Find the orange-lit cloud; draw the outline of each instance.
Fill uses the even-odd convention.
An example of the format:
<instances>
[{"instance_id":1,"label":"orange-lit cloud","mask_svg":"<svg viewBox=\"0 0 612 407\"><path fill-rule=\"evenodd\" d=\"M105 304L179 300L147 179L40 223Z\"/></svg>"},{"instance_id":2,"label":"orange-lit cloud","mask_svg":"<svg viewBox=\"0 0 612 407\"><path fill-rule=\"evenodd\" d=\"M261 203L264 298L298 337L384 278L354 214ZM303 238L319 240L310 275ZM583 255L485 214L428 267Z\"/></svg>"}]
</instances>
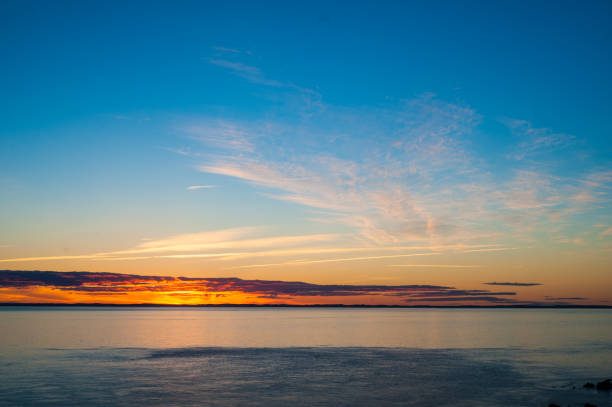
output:
<instances>
[{"instance_id":1,"label":"orange-lit cloud","mask_svg":"<svg viewBox=\"0 0 612 407\"><path fill-rule=\"evenodd\" d=\"M458 289L449 286L433 285L361 285L317 284L289 281L247 280L236 278L201 278L133 275L129 274L107 273L0 270L0 302L29 303L92 303L137 304L147 303L164 304L279 304L340 304L419 305L428 304L529 305L534 303L516 299L514 291L494 291L479 289ZM535 283L487 283L496 285L531 286Z\"/></svg>"}]
</instances>

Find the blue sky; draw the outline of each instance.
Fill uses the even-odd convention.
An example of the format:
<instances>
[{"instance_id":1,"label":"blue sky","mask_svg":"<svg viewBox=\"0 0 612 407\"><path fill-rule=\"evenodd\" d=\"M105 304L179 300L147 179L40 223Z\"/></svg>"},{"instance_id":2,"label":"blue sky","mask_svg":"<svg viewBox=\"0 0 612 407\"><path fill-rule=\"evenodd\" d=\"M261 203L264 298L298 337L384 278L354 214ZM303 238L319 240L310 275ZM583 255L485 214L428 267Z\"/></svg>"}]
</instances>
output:
<instances>
[{"instance_id":1,"label":"blue sky","mask_svg":"<svg viewBox=\"0 0 612 407\"><path fill-rule=\"evenodd\" d=\"M522 253L511 268L504 268L509 257L487 258L482 266L491 272L502 267L501 279L510 280L544 268L554 249L574 254L577 264L592 264L594 279L610 283L606 274L612 246L610 141L612 8L609 2L338 2L279 3L133 2L5 2L0 7L0 49L5 57L0 69L0 157L1 215L0 259L56 257L116 252L136 247L144 241L236 228L261 228L237 234L241 237L315 235L311 244L389 250L427 245L478 245ZM35 259L29 266L62 269L111 267L67 260L59 264ZM276 266L297 258L268 259L255 265L264 277L278 276ZM208 268L226 276L227 268L201 262L175 266L192 274ZM376 277L376 265L363 264L353 282ZM314 274L303 271L288 276L322 281L328 278L321 268ZM413 276L390 273L379 278L399 283ZM133 267L117 261L109 271L125 271ZM333 281L346 279L353 262ZM460 259L447 254L443 261L455 263ZM425 269L417 278L429 283ZM437 280L465 278L453 274ZM140 264L139 273L151 265Z\"/></svg>"},{"instance_id":2,"label":"blue sky","mask_svg":"<svg viewBox=\"0 0 612 407\"><path fill-rule=\"evenodd\" d=\"M226 106L252 113L265 107L245 83L237 83L208 63L214 46L250 51L248 62L275 80L286 80L307 88L320 89L330 104L357 105L382 103L387 98L404 98L430 91L445 99L467 101L492 117L509 115L574 133L585 129L585 122L605 121L610 84L609 27L610 7L608 2L558 2L486 2L411 4L400 2L326 4L310 2L301 6L282 2L257 4L227 2L224 6L202 2L159 3L67 2L19 2L3 2L3 50L8 59L3 65L4 89L13 96L3 109L12 128L23 128L25 123L57 124L96 114L143 110L198 111L211 106ZM600 136L608 129L591 123L587 131Z\"/></svg>"}]
</instances>

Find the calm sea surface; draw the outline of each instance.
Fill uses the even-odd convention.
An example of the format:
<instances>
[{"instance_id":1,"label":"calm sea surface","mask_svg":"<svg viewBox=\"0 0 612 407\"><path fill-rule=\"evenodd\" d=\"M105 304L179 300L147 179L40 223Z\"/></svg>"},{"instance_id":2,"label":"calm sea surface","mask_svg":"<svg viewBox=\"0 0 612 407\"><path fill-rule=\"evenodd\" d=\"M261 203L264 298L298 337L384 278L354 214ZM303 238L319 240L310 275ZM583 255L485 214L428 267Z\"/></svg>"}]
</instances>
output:
<instances>
[{"instance_id":1,"label":"calm sea surface","mask_svg":"<svg viewBox=\"0 0 612 407\"><path fill-rule=\"evenodd\" d=\"M339 309L149 308L113 308L1 307L0 312L0 406L422 406L546 406L553 402L563 406L582 406L587 402L599 406L612 406L611 393L581 388L583 383L612 378L612 310L543 309Z\"/></svg>"}]
</instances>

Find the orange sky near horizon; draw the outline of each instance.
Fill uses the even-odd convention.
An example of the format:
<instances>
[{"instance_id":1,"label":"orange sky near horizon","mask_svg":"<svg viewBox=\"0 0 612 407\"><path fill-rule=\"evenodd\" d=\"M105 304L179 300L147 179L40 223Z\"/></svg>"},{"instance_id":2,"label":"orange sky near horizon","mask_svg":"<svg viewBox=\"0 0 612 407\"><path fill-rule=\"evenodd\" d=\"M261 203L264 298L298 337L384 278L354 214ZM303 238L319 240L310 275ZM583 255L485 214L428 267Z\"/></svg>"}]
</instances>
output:
<instances>
[{"instance_id":1,"label":"orange sky near horizon","mask_svg":"<svg viewBox=\"0 0 612 407\"><path fill-rule=\"evenodd\" d=\"M542 283L501 282L486 282L471 288L458 288L445 285L370 285L318 284L272 280L249 280L219 277L205 278L183 277L143 276L129 274L74 272L68 273L49 271L0 271L0 302L11 303L40 303L67 304L76 303L131 304L199 305L208 304L280 304L303 305L326 304L365 305L605 305L580 297L555 297L543 294Z\"/></svg>"}]
</instances>

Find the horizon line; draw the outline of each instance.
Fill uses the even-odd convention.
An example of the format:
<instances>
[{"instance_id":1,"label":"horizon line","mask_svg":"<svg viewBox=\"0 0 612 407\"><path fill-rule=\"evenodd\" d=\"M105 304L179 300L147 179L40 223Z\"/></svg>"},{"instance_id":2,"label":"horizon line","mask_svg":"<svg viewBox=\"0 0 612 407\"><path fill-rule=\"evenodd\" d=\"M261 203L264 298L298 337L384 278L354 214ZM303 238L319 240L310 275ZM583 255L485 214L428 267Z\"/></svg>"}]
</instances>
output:
<instances>
[{"instance_id":1,"label":"horizon line","mask_svg":"<svg viewBox=\"0 0 612 407\"><path fill-rule=\"evenodd\" d=\"M539 305L530 304L526 305L515 304L511 305L421 305L367 304L288 304L284 303L278 304L234 304L230 303L222 304L175 304L141 303L124 304L114 303L29 303L1 302L0 307L16 306L31 307L110 307L120 307L133 308L137 307L158 308L188 308L193 307L200 308L204 307L223 308L322 308L507 308L527 308L544 309L563 308L612 309L612 305L589 305L585 304L581 305L577 304Z\"/></svg>"}]
</instances>

